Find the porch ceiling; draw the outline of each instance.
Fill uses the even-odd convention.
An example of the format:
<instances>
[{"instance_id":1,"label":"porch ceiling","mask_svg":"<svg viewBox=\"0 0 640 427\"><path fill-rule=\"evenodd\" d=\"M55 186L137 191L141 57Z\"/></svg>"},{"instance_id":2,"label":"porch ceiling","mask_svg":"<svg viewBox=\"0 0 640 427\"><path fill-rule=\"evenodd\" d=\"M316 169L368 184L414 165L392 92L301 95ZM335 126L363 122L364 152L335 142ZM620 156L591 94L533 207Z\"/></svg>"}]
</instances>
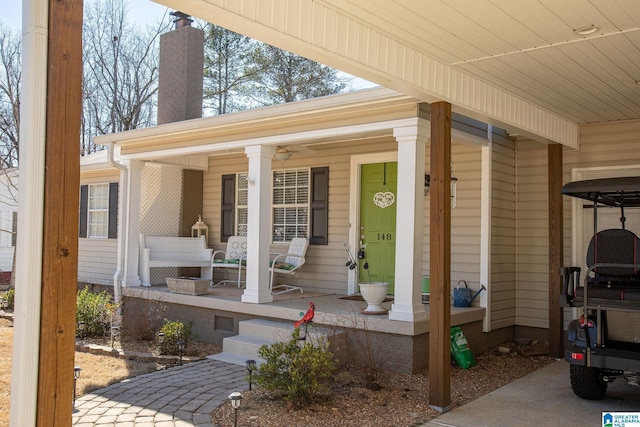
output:
<instances>
[{"instance_id":1,"label":"porch ceiling","mask_svg":"<svg viewBox=\"0 0 640 427\"><path fill-rule=\"evenodd\" d=\"M445 100L451 102L455 111L538 139L559 142L569 146L577 146L577 124L640 118L640 64L640 10L636 0L599 1L587 0L462 0L458 1L416 0L254 0L241 2L218 0L153 0L195 16L309 57L384 86L409 94L423 101ZM599 29L590 35L575 34L574 30L592 25Z\"/></svg>"},{"instance_id":2,"label":"porch ceiling","mask_svg":"<svg viewBox=\"0 0 640 427\"><path fill-rule=\"evenodd\" d=\"M636 0L599 1L589 0L550 0L434 1L397 0L387 1L349 0L324 0L333 7L357 18L455 69L459 69L528 100L575 122L586 123L640 118L640 62L640 6ZM583 36L574 33L575 29L592 25L600 28L594 34Z\"/></svg>"}]
</instances>

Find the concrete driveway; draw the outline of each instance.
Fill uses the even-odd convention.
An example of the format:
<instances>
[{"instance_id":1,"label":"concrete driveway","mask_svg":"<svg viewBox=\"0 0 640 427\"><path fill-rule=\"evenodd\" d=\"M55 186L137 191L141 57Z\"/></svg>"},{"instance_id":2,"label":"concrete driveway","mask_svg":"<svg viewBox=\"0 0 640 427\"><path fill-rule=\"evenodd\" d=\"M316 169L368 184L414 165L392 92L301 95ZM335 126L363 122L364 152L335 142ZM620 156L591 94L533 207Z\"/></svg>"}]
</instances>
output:
<instances>
[{"instance_id":1,"label":"concrete driveway","mask_svg":"<svg viewBox=\"0 0 640 427\"><path fill-rule=\"evenodd\" d=\"M568 363L560 360L476 400L457 408L434 419L423 426L492 427L586 426L602 426L602 412L633 412L640 413L640 387L629 386L625 381L619 380L609 385L606 397L600 401L583 400L574 395L571 389Z\"/></svg>"}]
</instances>

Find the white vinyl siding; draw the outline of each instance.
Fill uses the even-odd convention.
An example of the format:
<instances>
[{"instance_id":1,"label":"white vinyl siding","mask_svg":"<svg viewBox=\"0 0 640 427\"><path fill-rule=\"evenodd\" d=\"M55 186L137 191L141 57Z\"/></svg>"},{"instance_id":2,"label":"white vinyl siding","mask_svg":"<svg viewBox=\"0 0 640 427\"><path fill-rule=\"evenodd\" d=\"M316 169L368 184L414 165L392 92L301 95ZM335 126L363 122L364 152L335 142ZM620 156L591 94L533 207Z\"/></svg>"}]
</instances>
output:
<instances>
[{"instance_id":1,"label":"white vinyl siding","mask_svg":"<svg viewBox=\"0 0 640 427\"><path fill-rule=\"evenodd\" d=\"M518 173L517 179L518 195L517 223L518 227L517 250L517 268L518 276L516 325L547 328L549 315L548 298L549 287L548 230L547 145L523 139L517 143ZM607 169L640 165L640 120L582 125L580 129L580 150L564 150L563 155L563 179L565 183L573 180L572 173L573 169L602 168ZM574 258L583 261L586 254L583 249L577 254L572 254L572 199L564 196L563 201L563 265L574 265ZM583 224L585 231L592 226Z\"/></svg>"},{"instance_id":2,"label":"white vinyl siding","mask_svg":"<svg viewBox=\"0 0 640 427\"><path fill-rule=\"evenodd\" d=\"M392 137L382 137L360 142L339 143L314 146L315 156L295 155L285 162L286 171L328 165L330 169L329 180L328 245L310 245L307 251L305 266L291 279L291 284L304 286L305 290L343 294L347 292L347 282L346 253L342 242L348 240L349 226L350 170L351 156L366 153L390 152L397 149L397 142ZM457 188L457 206L452 212L452 287L460 280L466 280L472 289L479 289L480 251L480 199L481 149L479 145L454 143L452 147L454 174L458 179ZM209 218L211 224L220 224L221 183L222 175L233 174L247 170L248 164L246 156L210 157L209 171L204 173L204 217ZM429 275L429 196L425 200L424 222L423 275ZM220 243L220 227L210 227L210 241L215 249L225 249L227 243ZM287 248L287 244L273 242L271 246L271 253L281 253ZM282 162L274 160L273 167L282 170ZM429 171L428 149L425 162ZM267 207L263 207L260 214L267 214Z\"/></svg>"},{"instance_id":3,"label":"white vinyl siding","mask_svg":"<svg viewBox=\"0 0 640 427\"><path fill-rule=\"evenodd\" d=\"M349 222L349 191L350 159L351 155L373 152L394 151L398 145L392 137L380 138L359 142L328 144L312 147L316 152L313 156L305 155L293 155L284 165L287 170L326 166L330 168L329 181L328 245L310 245L307 251L305 266L293 277L288 279L290 284L304 286L305 291L317 291L343 294L347 293L347 269L344 264L347 258L342 242L348 240ZM222 175L233 174L247 170L249 164L245 155L236 156L210 157L209 171L204 173L204 202L203 217L211 219L210 224L220 224L221 183ZM210 241L214 249L225 249L227 243L220 243L220 227L210 227ZM271 243L271 253L284 253L288 247L288 243ZM273 170L282 170L283 162L273 160ZM270 214L271 207L262 207L261 214Z\"/></svg>"},{"instance_id":4,"label":"white vinyl siding","mask_svg":"<svg viewBox=\"0 0 640 427\"><path fill-rule=\"evenodd\" d=\"M117 248L117 239L95 239L79 238L78 245L78 282L106 285L113 285L113 277L116 270ZM81 181L81 185L103 184L108 186L107 182L116 182L119 178L117 171L107 173L102 171L92 172L82 174Z\"/></svg>"},{"instance_id":5,"label":"white vinyl siding","mask_svg":"<svg viewBox=\"0 0 640 427\"><path fill-rule=\"evenodd\" d=\"M492 219L491 231L492 235L490 288L491 296L491 330L515 325L516 314L516 178L515 146L513 142L503 139L494 138L492 149L492 207L491 211Z\"/></svg>"},{"instance_id":6,"label":"white vinyl siding","mask_svg":"<svg viewBox=\"0 0 640 427\"><path fill-rule=\"evenodd\" d=\"M517 163L518 167L517 188L518 193L517 206L517 272L518 276L516 316L516 325L543 328L548 328L549 282L548 260L549 254L548 211L547 145L528 140L517 143Z\"/></svg>"},{"instance_id":7,"label":"white vinyl siding","mask_svg":"<svg viewBox=\"0 0 640 427\"><path fill-rule=\"evenodd\" d=\"M117 248L117 239L79 239L78 256L78 282L106 285L113 285L113 278L116 270Z\"/></svg>"}]
</instances>

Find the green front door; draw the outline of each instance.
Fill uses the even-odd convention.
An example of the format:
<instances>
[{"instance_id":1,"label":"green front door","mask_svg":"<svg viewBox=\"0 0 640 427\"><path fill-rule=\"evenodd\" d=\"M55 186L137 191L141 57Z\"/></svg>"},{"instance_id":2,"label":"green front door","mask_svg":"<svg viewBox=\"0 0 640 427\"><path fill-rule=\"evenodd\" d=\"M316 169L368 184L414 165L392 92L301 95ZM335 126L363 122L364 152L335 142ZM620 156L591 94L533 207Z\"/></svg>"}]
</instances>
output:
<instances>
[{"instance_id":1,"label":"green front door","mask_svg":"<svg viewBox=\"0 0 640 427\"><path fill-rule=\"evenodd\" d=\"M397 162L388 163L362 164L361 171L360 219L359 252L359 282L375 282L380 281L389 282L389 293L393 294L395 273L395 247L397 179ZM366 262L368 269L364 267Z\"/></svg>"}]
</instances>

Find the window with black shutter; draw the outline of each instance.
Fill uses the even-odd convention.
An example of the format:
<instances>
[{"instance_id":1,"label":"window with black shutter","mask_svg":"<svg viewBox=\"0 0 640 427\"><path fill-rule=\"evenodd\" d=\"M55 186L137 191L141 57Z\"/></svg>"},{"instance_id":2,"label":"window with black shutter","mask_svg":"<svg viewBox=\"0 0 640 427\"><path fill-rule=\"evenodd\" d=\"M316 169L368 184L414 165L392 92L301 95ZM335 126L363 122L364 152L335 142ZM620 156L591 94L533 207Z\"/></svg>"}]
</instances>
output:
<instances>
[{"instance_id":1,"label":"window with black shutter","mask_svg":"<svg viewBox=\"0 0 640 427\"><path fill-rule=\"evenodd\" d=\"M79 229L79 237L84 238L117 238L118 216L118 197L119 183L103 183L99 184L81 185L80 190Z\"/></svg>"},{"instance_id":2,"label":"window with black shutter","mask_svg":"<svg viewBox=\"0 0 640 427\"><path fill-rule=\"evenodd\" d=\"M328 178L329 168L326 167L311 168L311 179L310 210L309 243L316 245L328 245L328 196L329 182Z\"/></svg>"},{"instance_id":3,"label":"window with black shutter","mask_svg":"<svg viewBox=\"0 0 640 427\"><path fill-rule=\"evenodd\" d=\"M234 236L236 232L235 227L235 221L236 175L234 174L222 175L222 185L221 192L222 196L221 205L221 242L227 242L230 236Z\"/></svg>"},{"instance_id":4,"label":"window with black shutter","mask_svg":"<svg viewBox=\"0 0 640 427\"><path fill-rule=\"evenodd\" d=\"M328 178L329 168L325 167L281 170L273 171L272 202L272 242L277 243L290 242L293 237L303 237L308 238L310 244L319 245L328 245ZM222 176L221 231L221 241L227 241L229 237L234 235L247 236L248 209L247 202L248 189L247 180L247 172Z\"/></svg>"}]
</instances>

